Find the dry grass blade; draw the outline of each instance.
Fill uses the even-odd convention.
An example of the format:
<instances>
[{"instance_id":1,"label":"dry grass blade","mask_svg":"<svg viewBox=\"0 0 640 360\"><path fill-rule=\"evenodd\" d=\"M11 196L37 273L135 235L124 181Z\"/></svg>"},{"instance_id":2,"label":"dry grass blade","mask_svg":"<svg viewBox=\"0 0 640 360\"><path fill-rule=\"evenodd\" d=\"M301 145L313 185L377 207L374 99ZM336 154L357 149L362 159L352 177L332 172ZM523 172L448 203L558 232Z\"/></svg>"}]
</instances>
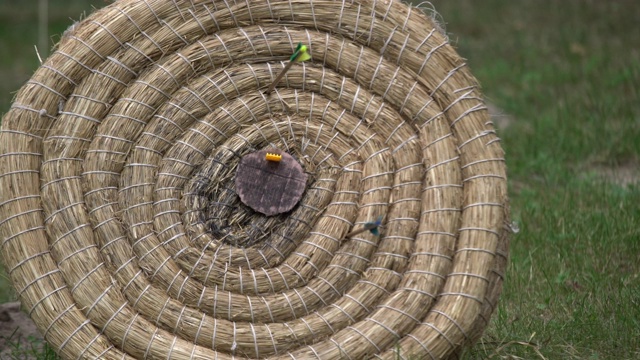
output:
<instances>
[{"instance_id":1,"label":"dry grass blade","mask_svg":"<svg viewBox=\"0 0 640 360\"><path fill-rule=\"evenodd\" d=\"M532 350L536 355L539 359L546 360L546 359L542 354L539 349L538 345L534 343L525 341L510 341L504 344L503 344L498 347L488 356L487 355L487 359L492 359L498 357L504 357L501 354L504 350L513 346L520 346L528 348Z\"/></svg>"},{"instance_id":2,"label":"dry grass blade","mask_svg":"<svg viewBox=\"0 0 640 360\"><path fill-rule=\"evenodd\" d=\"M64 358L228 359L233 358L395 358L399 351L408 358L448 358L479 337L495 307L501 287L508 249L505 159L475 80L432 19L400 2L250 1L233 4L221 1L118 0L76 25L18 94L0 132L0 242L2 258L22 302L46 338ZM241 156L273 146L296 158L308 176L301 203L286 213L268 218L245 207L237 197L234 180ZM268 97L262 91L280 70L278 59L290 55L299 42L307 44L313 60L290 68ZM385 218L380 237L366 232L345 239L345 235L379 216Z\"/></svg>"}]
</instances>

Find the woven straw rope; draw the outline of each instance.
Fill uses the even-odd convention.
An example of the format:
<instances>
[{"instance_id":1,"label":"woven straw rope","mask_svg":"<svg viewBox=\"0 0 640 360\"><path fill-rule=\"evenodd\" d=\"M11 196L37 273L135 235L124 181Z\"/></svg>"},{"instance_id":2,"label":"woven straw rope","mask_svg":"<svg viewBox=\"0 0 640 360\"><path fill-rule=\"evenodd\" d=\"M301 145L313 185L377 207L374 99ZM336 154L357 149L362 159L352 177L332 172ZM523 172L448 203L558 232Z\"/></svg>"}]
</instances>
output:
<instances>
[{"instance_id":1,"label":"woven straw rope","mask_svg":"<svg viewBox=\"0 0 640 360\"><path fill-rule=\"evenodd\" d=\"M268 1L122 0L96 12L65 35L56 50L19 92L0 131L0 236L3 261L24 306L46 338L64 358L228 359L233 358L444 358L458 355L461 347L479 337L498 301L507 255L505 163L503 153L474 79L431 18L399 2ZM234 174L242 155L274 145L297 158L309 176L303 199L290 213L266 218L242 205L234 191ZM295 64L272 94L264 93L300 41L308 45L313 61ZM380 238L366 232L345 240L344 235L381 215L385 217Z\"/></svg>"}]
</instances>

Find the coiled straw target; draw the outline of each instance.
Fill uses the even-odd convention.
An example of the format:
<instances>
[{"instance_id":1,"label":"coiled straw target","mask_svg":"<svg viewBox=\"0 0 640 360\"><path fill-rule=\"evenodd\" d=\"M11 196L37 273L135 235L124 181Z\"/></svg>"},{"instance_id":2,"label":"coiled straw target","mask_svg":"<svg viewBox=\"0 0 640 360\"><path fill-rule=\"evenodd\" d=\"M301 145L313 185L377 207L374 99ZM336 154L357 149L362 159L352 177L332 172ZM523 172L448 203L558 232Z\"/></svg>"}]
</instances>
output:
<instances>
[{"instance_id":1,"label":"coiled straw target","mask_svg":"<svg viewBox=\"0 0 640 360\"><path fill-rule=\"evenodd\" d=\"M45 337L63 358L140 359L322 358L437 359L451 357L479 337L495 307L502 282L507 255L505 158L475 79L433 20L418 9L395 1L320 1L120 0L92 14L64 35L54 52L19 91L0 131L0 245L3 261L23 305ZM269 218L241 204L233 185L238 163L248 153L274 147L296 158L308 176L302 200L290 211ZM299 43L306 44L311 60L293 65L271 92L267 91ZM379 237L367 231L346 239L345 235L382 215Z\"/></svg>"}]
</instances>

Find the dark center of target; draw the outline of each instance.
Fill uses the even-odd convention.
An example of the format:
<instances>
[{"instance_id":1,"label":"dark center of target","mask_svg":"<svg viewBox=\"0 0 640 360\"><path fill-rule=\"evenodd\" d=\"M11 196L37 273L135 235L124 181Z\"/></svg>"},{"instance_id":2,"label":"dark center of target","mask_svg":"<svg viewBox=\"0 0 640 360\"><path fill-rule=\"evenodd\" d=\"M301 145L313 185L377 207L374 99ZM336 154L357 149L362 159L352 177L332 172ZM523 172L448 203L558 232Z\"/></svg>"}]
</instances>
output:
<instances>
[{"instance_id":1,"label":"dark center of target","mask_svg":"<svg viewBox=\"0 0 640 360\"><path fill-rule=\"evenodd\" d=\"M236 191L243 203L257 212L270 216L290 211L300 200L305 189L307 177L299 163L289 154L273 150L261 150L244 156L238 166L235 179Z\"/></svg>"}]
</instances>

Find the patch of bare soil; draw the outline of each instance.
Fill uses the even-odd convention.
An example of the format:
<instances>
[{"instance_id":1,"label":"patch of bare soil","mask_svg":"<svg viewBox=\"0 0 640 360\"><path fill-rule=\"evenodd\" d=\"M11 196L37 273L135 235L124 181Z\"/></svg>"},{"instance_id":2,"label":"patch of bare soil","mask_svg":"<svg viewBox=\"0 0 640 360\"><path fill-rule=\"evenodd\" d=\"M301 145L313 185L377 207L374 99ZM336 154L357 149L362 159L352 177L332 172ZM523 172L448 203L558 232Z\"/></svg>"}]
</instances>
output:
<instances>
[{"instance_id":1,"label":"patch of bare soil","mask_svg":"<svg viewBox=\"0 0 640 360\"><path fill-rule=\"evenodd\" d=\"M26 355L22 355L16 354L17 350L22 349L31 349L35 346L43 346L43 342L42 337L31 319L21 310L19 301L10 303L0 304L0 359L22 359L27 360Z\"/></svg>"},{"instance_id":2,"label":"patch of bare soil","mask_svg":"<svg viewBox=\"0 0 640 360\"><path fill-rule=\"evenodd\" d=\"M640 184L640 163L631 162L614 167L610 167L599 165L591 167L590 169L600 176L606 181L625 187L634 184Z\"/></svg>"},{"instance_id":3,"label":"patch of bare soil","mask_svg":"<svg viewBox=\"0 0 640 360\"><path fill-rule=\"evenodd\" d=\"M495 126L500 130L504 129L511 125L514 120L512 116L506 113L500 108L494 104L490 102L485 102L492 120Z\"/></svg>"}]
</instances>

